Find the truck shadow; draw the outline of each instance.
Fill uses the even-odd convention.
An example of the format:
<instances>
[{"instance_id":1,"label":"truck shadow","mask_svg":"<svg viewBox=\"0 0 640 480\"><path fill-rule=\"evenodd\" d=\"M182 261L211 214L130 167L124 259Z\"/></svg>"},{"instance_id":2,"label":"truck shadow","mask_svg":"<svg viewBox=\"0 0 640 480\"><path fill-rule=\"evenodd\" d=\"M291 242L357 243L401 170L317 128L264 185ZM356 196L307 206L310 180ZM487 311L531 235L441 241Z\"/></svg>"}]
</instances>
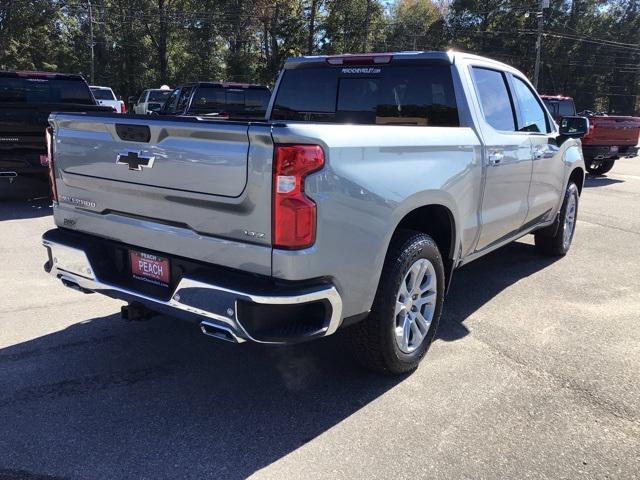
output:
<instances>
[{"instance_id":1,"label":"truck shadow","mask_svg":"<svg viewBox=\"0 0 640 480\"><path fill-rule=\"evenodd\" d=\"M595 176L586 176L584 186L586 188L601 187L625 182L624 180L616 179L603 176L593 177Z\"/></svg>"},{"instance_id":2,"label":"truck shadow","mask_svg":"<svg viewBox=\"0 0 640 480\"><path fill-rule=\"evenodd\" d=\"M405 379L373 376L354 365L340 336L285 348L212 342L192 325L161 317L142 323L127 323L112 315L76 323L63 330L0 350L0 464L0 476L30 479L42 474L91 478L243 478L279 460L346 419ZM450 342L469 333L462 323L487 301L514 282L541 269L554 261L534 254L532 246L518 242L457 272L441 326L440 337Z\"/></svg>"},{"instance_id":3,"label":"truck shadow","mask_svg":"<svg viewBox=\"0 0 640 480\"><path fill-rule=\"evenodd\" d=\"M509 244L463 267L454 273L450 290L446 299L445 305L438 332L438 338L447 341L457 340L467 335L469 331L464 325L464 321L491 299L516 282L533 274L547 267L560 258L541 255L533 245L519 241Z\"/></svg>"},{"instance_id":4,"label":"truck shadow","mask_svg":"<svg viewBox=\"0 0 640 480\"><path fill-rule=\"evenodd\" d=\"M0 200L0 221L22 219L37 218L52 215L52 211L51 202L48 197L41 197L37 198L31 198L18 201L19 200Z\"/></svg>"},{"instance_id":5,"label":"truck shadow","mask_svg":"<svg viewBox=\"0 0 640 480\"><path fill-rule=\"evenodd\" d=\"M127 324L114 315L73 325L64 330L0 350L0 470L0 476L52 474L82 478L244 478L282 458L346 418L400 382L402 378L384 378L364 372L354 365L338 337L286 348L226 344L203 337L194 326L159 316L146 323Z\"/></svg>"}]
</instances>

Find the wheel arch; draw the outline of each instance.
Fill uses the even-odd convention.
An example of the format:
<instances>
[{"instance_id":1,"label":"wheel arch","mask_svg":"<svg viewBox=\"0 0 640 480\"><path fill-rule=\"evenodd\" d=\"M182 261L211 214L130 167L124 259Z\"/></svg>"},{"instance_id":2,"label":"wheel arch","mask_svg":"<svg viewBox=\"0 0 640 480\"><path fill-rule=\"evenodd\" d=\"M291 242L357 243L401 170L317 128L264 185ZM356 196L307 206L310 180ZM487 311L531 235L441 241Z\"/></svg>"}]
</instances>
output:
<instances>
[{"instance_id":1,"label":"wheel arch","mask_svg":"<svg viewBox=\"0 0 640 480\"><path fill-rule=\"evenodd\" d=\"M414 209L404 214L396 226L387 245L387 249L385 255L385 262L391 244L399 231L404 230L414 230L431 236L437 245L441 253L445 270L446 281L446 290L448 290L451 280L455 264L457 241L456 223L454 214L447 206L437 203L433 203L414 208Z\"/></svg>"},{"instance_id":2,"label":"wheel arch","mask_svg":"<svg viewBox=\"0 0 640 480\"><path fill-rule=\"evenodd\" d=\"M577 184L579 194L581 195L584 184L585 172L581 167L575 167L571 172L567 184L572 181Z\"/></svg>"}]
</instances>

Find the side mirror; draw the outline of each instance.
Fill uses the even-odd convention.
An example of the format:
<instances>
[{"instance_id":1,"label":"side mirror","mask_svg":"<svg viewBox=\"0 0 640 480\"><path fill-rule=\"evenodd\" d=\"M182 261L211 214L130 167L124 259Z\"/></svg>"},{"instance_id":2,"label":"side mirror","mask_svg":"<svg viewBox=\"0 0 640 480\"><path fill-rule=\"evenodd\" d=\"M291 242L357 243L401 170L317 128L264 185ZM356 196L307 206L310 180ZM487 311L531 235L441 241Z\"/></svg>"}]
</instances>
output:
<instances>
[{"instance_id":1,"label":"side mirror","mask_svg":"<svg viewBox=\"0 0 640 480\"><path fill-rule=\"evenodd\" d=\"M559 127L559 132L561 136L572 138L580 138L586 135L589 130L589 121L586 117L576 116L568 116L560 118Z\"/></svg>"}]
</instances>

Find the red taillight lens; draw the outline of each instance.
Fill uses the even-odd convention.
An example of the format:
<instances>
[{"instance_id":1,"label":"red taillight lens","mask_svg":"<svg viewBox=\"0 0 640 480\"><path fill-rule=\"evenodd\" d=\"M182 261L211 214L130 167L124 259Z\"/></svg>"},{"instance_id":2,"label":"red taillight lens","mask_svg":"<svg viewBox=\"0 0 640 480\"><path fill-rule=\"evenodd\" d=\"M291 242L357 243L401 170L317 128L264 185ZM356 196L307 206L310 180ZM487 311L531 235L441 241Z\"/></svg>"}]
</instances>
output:
<instances>
[{"instance_id":1,"label":"red taillight lens","mask_svg":"<svg viewBox=\"0 0 640 480\"><path fill-rule=\"evenodd\" d=\"M53 131L52 127L48 127L45 131L45 137L47 152L47 159L48 173L50 188L51 200L58 203L57 186L56 188L55 175L54 159L53 150Z\"/></svg>"},{"instance_id":2,"label":"red taillight lens","mask_svg":"<svg viewBox=\"0 0 640 480\"><path fill-rule=\"evenodd\" d=\"M126 105L124 101L120 101L121 109L121 113L123 114L127 112Z\"/></svg>"},{"instance_id":3,"label":"red taillight lens","mask_svg":"<svg viewBox=\"0 0 640 480\"><path fill-rule=\"evenodd\" d=\"M310 247L315 241L316 219L316 204L304 194L304 180L307 175L322 168L324 164L324 154L322 148L316 145L276 145L273 172L273 226L272 231L274 248L299 249Z\"/></svg>"},{"instance_id":4,"label":"red taillight lens","mask_svg":"<svg viewBox=\"0 0 640 480\"><path fill-rule=\"evenodd\" d=\"M586 135L584 135L583 140L586 139L587 139L593 136L594 128L594 127L593 123L589 122L589 127Z\"/></svg>"}]
</instances>

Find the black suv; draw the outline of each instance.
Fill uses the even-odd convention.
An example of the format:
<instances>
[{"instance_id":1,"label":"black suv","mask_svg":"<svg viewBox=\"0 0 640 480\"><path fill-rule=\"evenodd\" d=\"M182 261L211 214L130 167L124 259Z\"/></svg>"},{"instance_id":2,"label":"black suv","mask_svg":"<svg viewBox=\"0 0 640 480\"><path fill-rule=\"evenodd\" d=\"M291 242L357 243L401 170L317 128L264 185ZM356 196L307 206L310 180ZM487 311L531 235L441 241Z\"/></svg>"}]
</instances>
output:
<instances>
[{"instance_id":1,"label":"black suv","mask_svg":"<svg viewBox=\"0 0 640 480\"><path fill-rule=\"evenodd\" d=\"M253 120L264 120L271 93L267 86L234 83L196 82L181 85L176 88L158 113L162 115L195 116L200 116L224 119Z\"/></svg>"}]
</instances>

